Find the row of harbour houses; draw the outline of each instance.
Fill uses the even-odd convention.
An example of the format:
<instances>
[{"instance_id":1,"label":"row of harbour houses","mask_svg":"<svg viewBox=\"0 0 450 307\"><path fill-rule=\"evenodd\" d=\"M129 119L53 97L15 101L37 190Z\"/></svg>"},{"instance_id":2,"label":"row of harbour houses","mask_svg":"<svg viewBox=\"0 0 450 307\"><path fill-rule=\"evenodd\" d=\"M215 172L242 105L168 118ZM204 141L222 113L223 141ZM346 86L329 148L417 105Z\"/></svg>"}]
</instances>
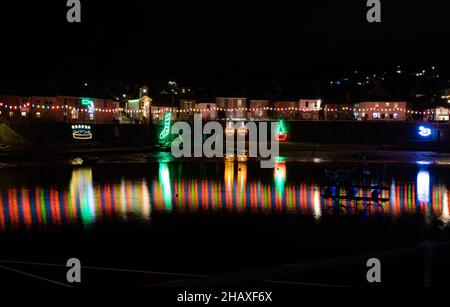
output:
<instances>
[{"instance_id":1,"label":"row of harbour houses","mask_svg":"<svg viewBox=\"0 0 450 307\"><path fill-rule=\"evenodd\" d=\"M325 103L320 99L305 99L281 101L275 101L256 99L248 99L244 97L219 97L214 100L206 101L191 99L180 99L179 104L167 105L159 105L153 108L153 121L161 120L161 115L168 111L174 111L176 118L180 120L191 120L194 114L200 114L204 120L268 120L282 118L289 120L346 120L369 121L449 121L449 113L450 105L435 105L423 107L417 107L404 101L395 100L364 101L353 104L345 103L341 104L331 103Z\"/></svg>"},{"instance_id":2,"label":"row of harbour houses","mask_svg":"<svg viewBox=\"0 0 450 307\"><path fill-rule=\"evenodd\" d=\"M118 121L122 110L118 102L110 99L103 99L68 96L32 96L0 95L0 118L11 122L18 121L67 122L68 123L91 122L104 123Z\"/></svg>"},{"instance_id":3,"label":"row of harbour houses","mask_svg":"<svg viewBox=\"0 0 450 307\"><path fill-rule=\"evenodd\" d=\"M129 123L144 123L161 121L168 112L172 113L172 119L187 121L192 120L195 114L200 114L203 120L207 121L212 120L268 120L282 118L289 120L347 120L370 121L405 121L409 120L430 121L449 121L449 107L445 105L434 105L419 109L413 107L405 101L364 101L353 104L324 103L320 98L307 98L296 100L283 100L249 99L245 97L218 97L214 99L196 99L182 98L172 95L162 94L149 97L146 91L141 93L140 98L120 102L110 99L103 99L67 96L29 96L25 97L10 95L0 95L0 119L11 121L35 121L77 123L82 122L108 123L112 122Z\"/></svg>"},{"instance_id":4,"label":"row of harbour houses","mask_svg":"<svg viewBox=\"0 0 450 307\"><path fill-rule=\"evenodd\" d=\"M214 100L210 100L180 99L179 103L175 102L171 103L160 103L157 98L152 100L151 108L152 120L155 122L162 120L163 115L168 112L172 112L175 119L188 121L193 119L194 114L200 114L203 120L268 120L282 118L289 120L348 120L371 121L405 121L413 117L416 111L409 109L406 101L398 101L362 102L355 104L324 104L321 99L306 99L279 101L275 101L256 99L248 99L244 97L219 97ZM417 111L417 114L427 115L428 111ZM448 110L441 110L448 120ZM136 114L141 119L143 119L142 115ZM434 111L429 111L430 116ZM142 114L146 114L145 110Z\"/></svg>"}]
</instances>

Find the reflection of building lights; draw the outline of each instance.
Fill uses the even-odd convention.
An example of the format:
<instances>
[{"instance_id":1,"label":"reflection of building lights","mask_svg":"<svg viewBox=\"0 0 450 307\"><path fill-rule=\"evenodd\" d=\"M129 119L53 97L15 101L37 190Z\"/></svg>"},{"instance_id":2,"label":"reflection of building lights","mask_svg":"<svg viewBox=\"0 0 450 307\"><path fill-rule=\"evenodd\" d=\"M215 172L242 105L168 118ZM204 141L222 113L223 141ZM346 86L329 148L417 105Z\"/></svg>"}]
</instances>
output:
<instances>
[{"instance_id":1,"label":"reflection of building lights","mask_svg":"<svg viewBox=\"0 0 450 307\"><path fill-rule=\"evenodd\" d=\"M443 186L442 193L442 208L443 206L442 213L442 220L445 222L449 222L450 220L449 204L448 197L447 189L444 187Z\"/></svg>"},{"instance_id":2,"label":"reflection of building lights","mask_svg":"<svg viewBox=\"0 0 450 307\"><path fill-rule=\"evenodd\" d=\"M277 156L276 158L275 156L275 162L278 163L284 162L286 161L286 157L281 156Z\"/></svg>"},{"instance_id":3,"label":"reflection of building lights","mask_svg":"<svg viewBox=\"0 0 450 307\"><path fill-rule=\"evenodd\" d=\"M419 132L418 132L420 136L425 137L427 137L431 135L432 133L431 129L423 126L420 126L419 128Z\"/></svg>"},{"instance_id":4,"label":"reflection of building lights","mask_svg":"<svg viewBox=\"0 0 450 307\"><path fill-rule=\"evenodd\" d=\"M314 216L316 219L316 220L320 219L321 215L322 215L321 208L321 200L320 202L321 197L320 192L320 188L316 185L314 188L314 194L313 198L314 204Z\"/></svg>"},{"instance_id":5,"label":"reflection of building lights","mask_svg":"<svg viewBox=\"0 0 450 307\"><path fill-rule=\"evenodd\" d=\"M171 210L172 208L172 193L169 168L167 163L160 163L159 166L159 179L161 186L163 194L164 204L166 208L166 209Z\"/></svg>"},{"instance_id":6,"label":"reflection of building lights","mask_svg":"<svg viewBox=\"0 0 450 307\"><path fill-rule=\"evenodd\" d=\"M150 192L149 194L147 183L145 179L143 179L141 186L142 195L141 200L142 198L142 213L144 218L146 219L150 219L151 213L151 209L150 196L149 198Z\"/></svg>"},{"instance_id":7,"label":"reflection of building lights","mask_svg":"<svg viewBox=\"0 0 450 307\"><path fill-rule=\"evenodd\" d=\"M225 157L225 161L234 161L235 157L234 153L226 153Z\"/></svg>"},{"instance_id":8,"label":"reflection of building lights","mask_svg":"<svg viewBox=\"0 0 450 307\"><path fill-rule=\"evenodd\" d=\"M418 172L417 179L417 196L419 201L422 202L428 203L429 201L430 181L430 175L428 171L422 170Z\"/></svg>"},{"instance_id":9,"label":"reflection of building lights","mask_svg":"<svg viewBox=\"0 0 450 307\"><path fill-rule=\"evenodd\" d=\"M240 127L239 129L238 127L238 134L242 136L244 136L248 133L248 129L244 127Z\"/></svg>"},{"instance_id":10,"label":"reflection of building lights","mask_svg":"<svg viewBox=\"0 0 450 307\"><path fill-rule=\"evenodd\" d=\"M239 155L237 159L239 162L244 162L248 161L248 157L245 155Z\"/></svg>"},{"instance_id":11,"label":"reflection of building lights","mask_svg":"<svg viewBox=\"0 0 450 307\"><path fill-rule=\"evenodd\" d=\"M430 161L416 161L416 164L418 165L427 166L425 165L430 165L433 163Z\"/></svg>"},{"instance_id":12,"label":"reflection of building lights","mask_svg":"<svg viewBox=\"0 0 450 307\"><path fill-rule=\"evenodd\" d=\"M92 169L88 168L77 168L72 173L72 177L70 183L70 194L75 200L77 204L79 204L80 211L83 222L87 224L94 222L96 209L94 189L92 179Z\"/></svg>"},{"instance_id":13,"label":"reflection of building lights","mask_svg":"<svg viewBox=\"0 0 450 307\"><path fill-rule=\"evenodd\" d=\"M225 134L228 135L234 135L234 128L227 127L225 130Z\"/></svg>"},{"instance_id":14,"label":"reflection of building lights","mask_svg":"<svg viewBox=\"0 0 450 307\"><path fill-rule=\"evenodd\" d=\"M237 161L240 162L247 162L248 160L248 155L245 151L244 153L239 153L237 156Z\"/></svg>"},{"instance_id":15,"label":"reflection of building lights","mask_svg":"<svg viewBox=\"0 0 450 307\"><path fill-rule=\"evenodd\" d=\"M247 177L247 164L245 163L238 163L238 185L241 191L244 191L246 187Z\"/></svg>"},{"instance_id":16,"label":"reflection of building lights","mask_svg":"<svg viewBox=\"0 0 450 307\"><path fill-rule=\"evenodd\" d=\"M396 184L394 179L392 179L390 189L389 195L390 197L390 204L391 206L396 203Z\"/></svg>"},{"instance_id":17,"label":"reflection of building lights","mask_svg":"<svg viewBox=\"0 0 450 307\"><path fill-rule=\"evenodd\" d=\"M285 183L286 179L286 164L284 163L275 163L274 174L275 185L276 189L280 192L284 190Z\"/></svg>"},{"instance_id":18,"label":"reflection of building lights","mask_svg":"<svg viewBox=\"0 0 450 307\"><path fill-rule=\"evenodd\" d=\"M225 172L224 177L227 189L231 191L232 187L234 180L234 163L226 162L225 163Z\"/></svg>"}]
</instances>

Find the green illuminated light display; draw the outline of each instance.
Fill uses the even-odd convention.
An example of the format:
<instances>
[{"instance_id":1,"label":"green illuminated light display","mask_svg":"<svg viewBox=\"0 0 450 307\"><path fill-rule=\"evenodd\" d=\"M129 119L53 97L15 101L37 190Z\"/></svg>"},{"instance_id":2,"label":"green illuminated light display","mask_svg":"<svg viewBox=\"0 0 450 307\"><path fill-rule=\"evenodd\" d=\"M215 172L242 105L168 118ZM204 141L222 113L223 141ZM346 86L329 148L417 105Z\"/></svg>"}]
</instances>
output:
<instances>
[{"instance_id":1,"label":"green illuminated light display","mask_svg":"<svg viewBox=\"0 0 450 307\"><path fill-rule=\"evenodd\" d=\"M172 115L172 113L166 113L164 116L164 128L162 132L161 132L159 137L161 140L166 138L170 133L170 127Z\"/></svg>"},{"instance_id":2,"label":"green illuminated light display","mask_svg":"<svg viewBox=\"0 0 450 307\"><path fill-rule=\"evenodd\" d=\"M279 134L287 134L287 130L286 125L283 119L280 119L278 122L278 128L276 133Z\"/></svg>"},{"instance_id":3,"label":"green illuminated light display","mask_svg":"<svg viewBox=\"0 0 450 307\"><path fill-rule=\"evenodd\" d=\"M279 119L278 123L278 127L276 133L275 132L275 137L277 141L281 142L286 140L288 136L288 132L286 126L286 125L283 119Z\"/></svg>"},{"instance_id":4,"label":"green illuminated light display","mask_svg":"<svg viewBox=\"0 0 450 307\"><path fill-rule=\"evenodd\" d=\"M94 104L92 100L90 99L85 98L81 100L81 102L83 106L87 106L88 107L88 111L90 114L94 113Z\"/></svg>"},{"instance_id":5,"label":"green illuminated light display","mask_svg":"<svg viewBox=\"0 0 450 307\"><path fill-rule=\"evenodd\" d=\"M92 100L88 99L84 98L86 99L82 99L82 105L87 106L92 105Z\"/></svg>"}]
</instances>

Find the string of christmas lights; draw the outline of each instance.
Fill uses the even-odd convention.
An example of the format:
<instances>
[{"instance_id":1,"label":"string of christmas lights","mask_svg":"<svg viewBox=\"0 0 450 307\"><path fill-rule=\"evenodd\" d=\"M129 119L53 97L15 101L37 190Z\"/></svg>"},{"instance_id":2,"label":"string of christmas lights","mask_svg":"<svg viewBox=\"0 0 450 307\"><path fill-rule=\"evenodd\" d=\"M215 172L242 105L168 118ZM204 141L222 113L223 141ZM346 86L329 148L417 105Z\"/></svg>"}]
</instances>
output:
<instances>
[{"instance_id":1,"label":"string of christmas lights","mask_svg":"<svg viewBox=\"0 0 450 307\"><path fill-rule=\"evenodd\" d=\"M8 110L16 110L25 111L29 109L30 108L38 110L48 110L52 111L57 110L76 110L80 112L88 112L90 108L83 108L75 107L64 105L60 106L38 105L34 105L29 104L23 105L16 106L18 105L11 105L5 104L0 102L0 108L2 108ZM122 108L94 108L93 110L96 112L121 112L125 110Z\"/></svg>"},{"instance_id":2,"label":"string of christmas lights","mask_svg":"<svg viewBox=\"0 0 450 307\"><path fill-rule=\"evenodd\" d=\"M362 113L363 112L375 111L384 112L404 112L408 114L433 115L435 111L417 111L400 108L371 108L367 109L343 107L344 108L327 108L325 107L313 109L304 109L291 107L287 108L268 107L256 108L219 108L215 107L208 109L191 108L187 109L157 107L151 112L155 114L161 114L169 112L176 113L185 113L192 112L197 113L202 112L202 113L215 111L236 112L262 112L266 111L287 112L302 112L304 113L324 111L329 112L341 112L345 111ZM30 108L40 110L76 110L79 112L89 112L89 108L82 108L69 106L65 105L61 106L35 105L8 105L0 102L0 108L8 110L26 110ZM130 114L146 113L148 110L131 110L120 108L94 108L93 111L98 112L111 113L124 112ZM435 114L447 114L439 111Z\"/></svg>"},{"instance_id":3,"label":"string of christmas lights","mask_svg":"<svg viewBox=\"0 0 450 307\"><path fill-rule=\"evenodd\" d=\"M435 111L418 111L408 110L401 108L371 108L367 109L347 108L318 108L313 110L309 109L291 108L285 108L266 107L262 108L222 108L200 109L193 108L191 109L184 109L164 108L156 110L152 113L160 114L168 112L180 113L195 112L193 113L200 112L222 111L229 112L256 112L271 111L284 112L288 111L303 112L303 113L324 111L331 112L340 112L344 111L359 112L359 113L372 111L389 112L404 112L410 114L419 114L426 115L435 114ZM438 115L442 112L437 112ZM442 113L443 115L448 113Z\"/></svg>"}]
</instances>

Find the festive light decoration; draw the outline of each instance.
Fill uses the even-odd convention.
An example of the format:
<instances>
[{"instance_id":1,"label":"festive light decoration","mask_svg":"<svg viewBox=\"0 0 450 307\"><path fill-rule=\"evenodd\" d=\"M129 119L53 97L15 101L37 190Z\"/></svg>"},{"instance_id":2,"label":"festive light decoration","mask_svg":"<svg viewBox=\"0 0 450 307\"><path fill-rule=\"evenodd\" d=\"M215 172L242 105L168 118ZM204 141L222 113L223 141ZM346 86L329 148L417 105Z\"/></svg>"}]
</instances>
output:
<instances>
[{"instance_id":1,"label":"festive light decoration","mask_svg":"<svg viewBox=\"0 0 450 307\"><path fill-rule=\"evenodd\" d=\"M89 125L72 125L72 134L74 139L85 140L92 139L93 136L91 130L91 126Z\"/></svg>"},{"instance_id":2,"label":"festive light decoration","mask_svg":"<svg viewBox=\"0 0 450 307\"><path fill-rule=\"evenodd\" d=\"M288 136L287 131L287 129L285 123L283 119L280 119L278 122L278 126L277 130L275 134L275 137L277 141L282 142L286 140Z\"/></svg>"},{"instance_id":3,"label":"festive light decoration","mask_svg":"<svg viewBox=\"0 0 450 307\"><path fill-rule=\"evenodd\" d=\"M88 112L89 114L93 114L95 109L95 106L92 100L88 99L84 98L86 99L82 99L82 105L87 106Z\"/></svg>"},{"instance_id":4,"label":"festive light decoration","mask_svg":"<svg viewBox=\"0 0 450 307\"><path fill-rule=\"evenodd\" d=\"M166 113L164 116L164 128L162 132L161 132L159 137L161 140L166 138L170 133L170 126L172 117L172 113Z\"/></svg>"},{"instance_id":5,"label":"festive light decoration","mask_svg":"<svg viewBox=\"0 0 450 307\"><path fill-rule=\"evenodd\" d=\"M420 136L425 137L429 137L432 133L431 129L423 126L420 126L419 128L419 132L418 132Z\"/></svg>"},{"instance_id":6,"label":"festive light decoration","mask_svg":"<svg viewBox=\"0 0 450 307\"><path fill-rule=\"evenodd\" d=\"M408 110L405 108L361 108L351 107L329 108L322 106L319 108L302 108L291 107L281 108L277 107L243 108L225 108L213 107L209 109L199 109L195 108L183 109L165 107L150 111L153 114L164 114L169 112L177 114L184 113L200 113L221 111L232 112L240 111L255 112L271 111L274 112L297 112L294 116L300 116L300 113L306 114L311 113L316 113L321 111L332 112L353 112L368 113L369 111L392 112L401 112L408 115L448 115L445 112L429 110L422 111ZM148 110L130 110L122 108L96 108L92 100L87 98L82 99L81 107L62 105L52 106L26 103L17 105L8 105L8 103L4 101L0 101L0 110L2 109L10 111L29 112L32 110L44 110L47 112L65 112L65 110L75 110L79 112L86 112L92 115L94 112L109 113L116 113L123 112L130 115L137 114L145 114L149 112Z\"/></svg>"}]
</instances>

